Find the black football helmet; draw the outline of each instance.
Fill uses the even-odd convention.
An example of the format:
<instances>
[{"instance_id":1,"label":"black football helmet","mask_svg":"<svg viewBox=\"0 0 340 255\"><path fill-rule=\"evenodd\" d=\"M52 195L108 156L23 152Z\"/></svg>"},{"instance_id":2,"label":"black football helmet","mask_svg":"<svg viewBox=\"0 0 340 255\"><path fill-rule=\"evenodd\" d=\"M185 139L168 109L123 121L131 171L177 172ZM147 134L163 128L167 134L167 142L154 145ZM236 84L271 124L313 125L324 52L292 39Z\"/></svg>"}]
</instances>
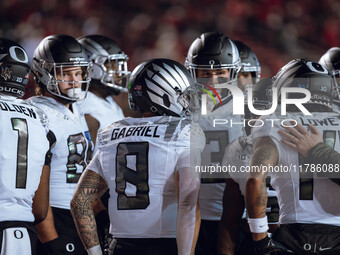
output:
<instances>
[{"instance_id":1,"label":"black football helmet","mask_svg":"<svg viewBox=\"0 0 340 255\"><path fill-rule=\"evenodd\" d=\"M206 85L217 85L215 84L206 84L206 79L200 79L197 74L199 70L229 70L229 77L222 78L218 78L218 84L223 84L228 83L237 85L237 75L241 67L241 62L237 48L233 42L233 41L223 34L218 32L208 32L201 35L192 43L188 51L185 63L186 68L189 70L196 83L203 86Z\"/></svg>"},{"instance_id":2,"label":"black football helmet","mask_svg":"<svg viewBox=\"0 0 340 255\"><path fill-rule=\"evenodd\" d=\"M129 78L128 94L129 100L129 105L131 109L142 112L151 112L157 115L180 116L187 116L190 114L189 109L190 89L194 87L194 82L188 71L184 66L177 62L169 59L151 59L140 64L134 69Z\"/></svg>"},{"instance_id":3,"label":"black football helmet","mask_svg":"<svg viewBox=\"0 0 340 255\"><path fill-rule=\"evenodd\" d=\"M272 105L272 94L273 94L272 90L273 82L272 78L264 78L255 83L252 90L253 99L252 97L252 99L254 108L258 109L259 110L263 110L270 109Z\"/></svg>"},{"instance_id":4,"label":"black football helmet","mask_svg":"<svg viewBox=\"0 0 340 255\"><path fill-rule=\"evenodd\" d=\"M241 61L242 66L240 72L250 72L252 75L253 80L253 84L254 84L260 80L261 74L261 67L256 55L255 54L250 47L246 45L242 42L237 40L233 40L238 50Z\"/></svg>"},{"instance_id":5,"label":"black football helmet","mask_svg":"<svg viewBox=\"0 0 340 255\"><path fill-rule=\"evenodd\" d=\"M0 38L0 66L1 70L0 79L0 94L12 96L19 98L24 96L26 86L28 82L30 70L28 54L26 52L20 45L13 41L5 38Z\"/></svg>"},{"instance_id":6,"label":"black football helmet","mask_svg":"<svg viewBox=\"0 0 340 255\"><path fill-rule=\"evenodd\" d=\"M91 79L95 82L112 89L113 94L117 95L121 92L127 92L127 77L131 73L128 69L127 64L128 56L122 51L117 42L105 36L99 35L86 35L76 39L85 49L89 59L92 63L91 74Z\"/></svg>"},{"instance_id":7,"label":"black football helmet","mask_svg":"<svg viewBox=\"0 0 340 255\"><path fill-rule=\"evenodd\" d=\"M335 47L331 48L320 58L319 63L323 65L332 75L334 79L335 83L334 84L333 96L333 100L340 104L340 53L340 47Z\"/></svg>"},{"instance_id":8,"label":"black football helmet","mask_svg":"<svg viewBox=\"0 0 340 255\"><path fill-rule=\"evenodd\" d=\"M91 64L89 61L84 49L76 39L70 36L58 34L49 36L43 39L35 50L34 52L32 64L32 70L35 79L38 85L52 94L67 102L73 102L85 98L91 78L89 74ZM63 77L63 70L68 67L81 67L83 80L81 81L66 81ZM59 82L72 83L74 89L71 89L69 94L65 94L61 92L58 84ZM81 83L82 87L85 88L85 93L81 93L81 88L75 88L75 83L77 82ZM60 74L61 78L59 81L56 74Z\"/></svg>"},{"instance_id":9,"label":"black football helmet","mask_svg":"<svg viewBox=\"0 0 340 255\"><path fill-rule=\"evenodd\" d=\"M334 81L324 66L316 62L311 61L303 59L296 59L291 61L281 68L278 72L273 78L273 86L278 87L279 101L280 99L280 92L283 87L289 87L304 88L309 90L311 94L311 99L306 105L312 105L316 106L313 111L317 111L319 109L322 111L331 110L332 98L332 93ZM286 98L301 98L301 94L297 93L290 93Z\"/></svg>"},{"instance_id":10,"label":"black football helmet","mask_svg":"<svg viewBox=\"0 0 340 255\"><path fill-rule=\"evenodd\" d=\"M273 82L272 78L264 78L256 82L252 88L252 103L253 107L257 110L267 110L271 108L273 103L273 98L272 100L273 92L272 90L273 86ZM245 119L247 119L251 121L250 123L246 122L245 130L247 135L250 135L252 125L256 124L255 123L254 119L255 120L261 116L255 114L249 110L248 103L249 102L246 102L245 107Z\"/></svg>"}]
</instances>

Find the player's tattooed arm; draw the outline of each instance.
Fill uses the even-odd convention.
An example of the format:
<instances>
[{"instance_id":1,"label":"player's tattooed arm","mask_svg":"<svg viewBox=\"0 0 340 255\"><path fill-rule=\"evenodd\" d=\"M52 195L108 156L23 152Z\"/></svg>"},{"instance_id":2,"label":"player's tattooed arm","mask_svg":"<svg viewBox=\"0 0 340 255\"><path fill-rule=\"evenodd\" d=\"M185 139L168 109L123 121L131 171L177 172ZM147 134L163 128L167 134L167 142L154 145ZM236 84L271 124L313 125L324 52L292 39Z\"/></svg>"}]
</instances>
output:
<instances>
[{"instance_id":1,"label":"player's tattooed arm","mask_svg":"<svg viewBox=\"0 0 340 255\"><path fill-rule=\"evenodd\" d=\"M71 210L77 229L79 235L86 249L88 249L99 244L99 241L97 233L97 228L94 214L92 206L93 202L97 199L101 197L108 188L106 183L104 179L98 174L88 169L82 174L80 181L79 179L77 188L71 201Z\"/></svg>"},{"instance_id":2,"label":"player's tattooed arm","mask_svg":"<svg viewBox=\"0 0 340 255\"><path fill-rule=\"evenodd\" d=\"M260 137L255 140L253 147L253 154L250 162L250 166L253 171L249 172L247 178L246 184L245 199L247 211L249 218L262 218L266 216L267 197L266 184L266 178L268 174L268 171L263 171L264 167L275 166L278 160L278 152L276 146L272 140L268 137ZM259 240L266 236L267 233L262 233L253 235L254 240Z\"/></svg>"}]
</instances>

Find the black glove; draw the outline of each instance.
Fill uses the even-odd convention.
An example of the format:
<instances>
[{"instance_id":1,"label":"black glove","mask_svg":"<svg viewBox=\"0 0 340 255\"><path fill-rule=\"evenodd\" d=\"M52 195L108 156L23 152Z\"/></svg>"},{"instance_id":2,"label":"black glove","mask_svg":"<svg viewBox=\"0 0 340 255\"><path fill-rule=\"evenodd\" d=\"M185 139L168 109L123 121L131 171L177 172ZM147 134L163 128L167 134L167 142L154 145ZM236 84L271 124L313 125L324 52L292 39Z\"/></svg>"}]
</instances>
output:
<instances>
[{"instance_id":1,"label":"black glove","mask_svg":"<svg viewBox=\"0 0 340 255\"><path fill-rule=\"evenodd\" d=\"M288 250L283 246L277 242L266 236L266 237L258 241L254 241L253 243L254 243L255 254L258 255L290 255L294 254L294 253Z\"/></svg>"}]
</instances>

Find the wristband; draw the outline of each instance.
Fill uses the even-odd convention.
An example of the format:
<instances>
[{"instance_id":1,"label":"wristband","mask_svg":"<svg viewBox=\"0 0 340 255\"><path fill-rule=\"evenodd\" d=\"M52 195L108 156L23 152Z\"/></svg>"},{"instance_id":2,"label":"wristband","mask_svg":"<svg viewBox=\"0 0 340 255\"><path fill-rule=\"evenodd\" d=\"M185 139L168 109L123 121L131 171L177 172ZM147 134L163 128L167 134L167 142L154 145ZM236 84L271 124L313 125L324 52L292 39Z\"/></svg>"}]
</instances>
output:
<instances>
[{"instance_id":1,"label":"wristband","mask_svg":"<svg viewBox=\"0 0 340 255\"><path fill-rule=\"evenodd\" d=\"M100 245L99 244L97 245L92 247L88 249L86 249L86 250L88 254L89 255L103 255Z\"/></svg>"},{"instance_id":2,"label":"wristband","mask_svg":"<svg viewBox=\"0 0 340 255\"><path fill-rule=\"evenodd\" d=\"M248 218L248 222L250 230L253 233L264 233L269 229L268 224L267 216L266 216L262 218L258 218L252 219Z\"/></svg>"}]
</instances>

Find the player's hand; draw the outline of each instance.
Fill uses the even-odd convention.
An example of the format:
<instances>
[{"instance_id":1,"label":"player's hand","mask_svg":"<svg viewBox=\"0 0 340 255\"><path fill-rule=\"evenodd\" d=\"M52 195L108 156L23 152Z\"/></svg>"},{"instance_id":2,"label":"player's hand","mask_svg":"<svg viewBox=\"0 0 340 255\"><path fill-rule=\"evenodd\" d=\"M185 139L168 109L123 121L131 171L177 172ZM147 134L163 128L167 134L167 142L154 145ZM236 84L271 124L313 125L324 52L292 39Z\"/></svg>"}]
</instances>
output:
<instances>
[{"instance_id":1,"label":"player's hand","mask_svg":"<svg viewBox=\"0 0 340 255\"><path fill-rule=\"evenodd\" d=\"M302 125L298 124L297 125L294 129L294 127L285 127L285 128L288 132L281 130L278 131L279 133L284 139L281 140L283 144L287 145L288 146L294 150L300 153L305 157L307 157L309 152L314 146L323 141L322 135L320 133L317 128L312 125L309 125L309 127L310 131L307 131Z\"/></svg>"}]
</instances>

